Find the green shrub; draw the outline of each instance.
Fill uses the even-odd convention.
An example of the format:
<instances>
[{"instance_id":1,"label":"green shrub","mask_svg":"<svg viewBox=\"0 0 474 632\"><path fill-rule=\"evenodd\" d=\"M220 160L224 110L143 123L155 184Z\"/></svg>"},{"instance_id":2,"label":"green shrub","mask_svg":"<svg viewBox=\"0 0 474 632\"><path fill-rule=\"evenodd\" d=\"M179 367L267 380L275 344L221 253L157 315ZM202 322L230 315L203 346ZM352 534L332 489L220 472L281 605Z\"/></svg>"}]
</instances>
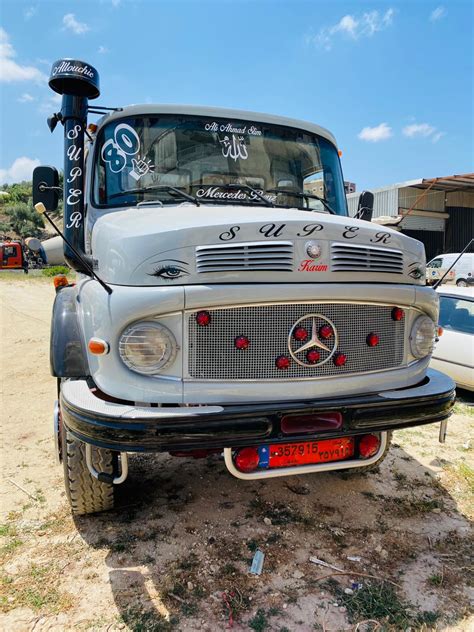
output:
<instances>
[{"instance_id":1,"label":"green shrub","mask_svg":"<svg viewBox=\"0 0 474 632\"><path fill-rule=\"evenodd\" d=\"M61 274L67 275L67 274L71 273L71 271L69 267L63 266L58 265L43 269L42 273L44 276L51 277Z\"/></svg>"}]
</instances>

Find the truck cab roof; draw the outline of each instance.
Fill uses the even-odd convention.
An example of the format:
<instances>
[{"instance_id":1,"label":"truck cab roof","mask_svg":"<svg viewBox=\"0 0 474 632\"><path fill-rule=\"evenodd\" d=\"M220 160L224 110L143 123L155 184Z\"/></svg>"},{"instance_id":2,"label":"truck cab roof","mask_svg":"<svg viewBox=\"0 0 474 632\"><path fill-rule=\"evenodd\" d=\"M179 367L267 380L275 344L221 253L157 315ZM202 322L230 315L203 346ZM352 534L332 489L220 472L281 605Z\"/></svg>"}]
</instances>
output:
<instances>
[{"instance_id":1,"label":"truck cab roof","mask_svg":"<svg viewBox=\"0 0 474 632\"><path fill-rule=\"evenodd\" d=\"M296 128L317 134L328 140L337 148L337 143L335 137L326 129L313 123L301 120L276 115L240 110L209 106L204 106L169 104L140 104L124 107L110 114L103 117L99 122L99 127L113 120L130 116L134 116L160 114L178 114L207 117L226 118L230 119L257 122Z\"/></svg>"}]
</instances>

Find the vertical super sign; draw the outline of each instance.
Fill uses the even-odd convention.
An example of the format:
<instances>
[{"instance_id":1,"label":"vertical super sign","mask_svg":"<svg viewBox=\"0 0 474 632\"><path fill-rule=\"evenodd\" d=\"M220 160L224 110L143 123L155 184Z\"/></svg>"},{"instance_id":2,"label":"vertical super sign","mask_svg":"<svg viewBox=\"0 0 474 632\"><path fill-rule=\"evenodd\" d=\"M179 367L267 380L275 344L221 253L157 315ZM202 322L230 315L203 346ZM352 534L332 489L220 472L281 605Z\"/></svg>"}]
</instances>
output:
<instances>
[{"instance_id":1,"label":"vertical super sign","mask_svg":"<svg viewBox=\"0 0 474 632\"><path fill-rule=\"evenodd\" d=\"M67 161L67 167L65 175L65 187L66 193L65 198L65 202L68 212L65 212L65 216L69 218L66 228L73 228L80 229L82 225L82 204L84 183L83 164L82 156L84 139L84 133L83 126L74 119L68 119L66 122L66 129L67 147L66 151Z\"/></svg>"}]
</instances>

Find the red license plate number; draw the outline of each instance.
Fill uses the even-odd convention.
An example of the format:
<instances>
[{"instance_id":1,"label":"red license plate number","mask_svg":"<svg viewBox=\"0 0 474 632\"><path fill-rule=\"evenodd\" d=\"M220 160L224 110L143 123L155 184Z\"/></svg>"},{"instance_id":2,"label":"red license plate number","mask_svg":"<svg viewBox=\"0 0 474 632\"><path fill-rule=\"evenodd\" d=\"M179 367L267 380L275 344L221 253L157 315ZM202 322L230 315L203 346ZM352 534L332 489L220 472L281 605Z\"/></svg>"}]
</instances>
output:
<instances>
[{"instance_id":1,"label":"red license plate number","mask_svg":"<svg viewBox=\"0 0 474 632\"><path fill-rule=\"evenodd\" d=\"M295 443L270 445L269 468L276 468L318 463L337 461L354 456L354 437L345 437L345 438L321 440Z\"/></svg>"}]
</instances>

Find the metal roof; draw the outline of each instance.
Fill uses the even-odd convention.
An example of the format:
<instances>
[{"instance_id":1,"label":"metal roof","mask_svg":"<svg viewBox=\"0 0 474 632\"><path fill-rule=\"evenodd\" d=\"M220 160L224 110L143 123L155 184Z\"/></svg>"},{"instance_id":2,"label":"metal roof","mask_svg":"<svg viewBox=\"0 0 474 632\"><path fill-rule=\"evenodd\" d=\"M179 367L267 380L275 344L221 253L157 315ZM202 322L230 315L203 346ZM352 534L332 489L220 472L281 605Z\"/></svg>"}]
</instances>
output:
<instances>
[{"instance_id":1,"label":"metal roof","mask_svg":"<svg viewBox=\"0 0 474 632\"><path fill-rule=\"evenodd\" d=\"M281 116L242 110L238 110L216 107L186 105L156 104L142 104L129 106L104 117L99 122L100 126L113 120L129 116L161 114L175 114L200 116L204 117L248 121L255 123L265 123L289 127L296 128L320 135L328 140L337 147L336 139L328 130L313 123Z\"/></svg>"},{"instance_id":2,"label":"metal roof","mask_svg":"<svg viewBox=\"0 0 474 632\"><path fill-rule=\"evenodd\" d=\"M430 188L430 190L451 192L454 191L463 191L474 192L474 173L467 173L469 174L455 175L443 177L415 179L370 190L374 193L411 187L423 189ZM360 192L347 194L347 198L359 196Z\"/></svg>"},{"instance_id":3,"label":"metal roof","mask_svg":"<svg viewBox=\"0 0 474 632\"><path fill-rule=\"evenodd\" d=\"M431 190L440 190L448 192L451 191L474 191L474 173L467 173L469 174L456 175L427 179L422 179L419 184L413 185L417 188L431 188Z\"/></svg>"}]
</instances>

